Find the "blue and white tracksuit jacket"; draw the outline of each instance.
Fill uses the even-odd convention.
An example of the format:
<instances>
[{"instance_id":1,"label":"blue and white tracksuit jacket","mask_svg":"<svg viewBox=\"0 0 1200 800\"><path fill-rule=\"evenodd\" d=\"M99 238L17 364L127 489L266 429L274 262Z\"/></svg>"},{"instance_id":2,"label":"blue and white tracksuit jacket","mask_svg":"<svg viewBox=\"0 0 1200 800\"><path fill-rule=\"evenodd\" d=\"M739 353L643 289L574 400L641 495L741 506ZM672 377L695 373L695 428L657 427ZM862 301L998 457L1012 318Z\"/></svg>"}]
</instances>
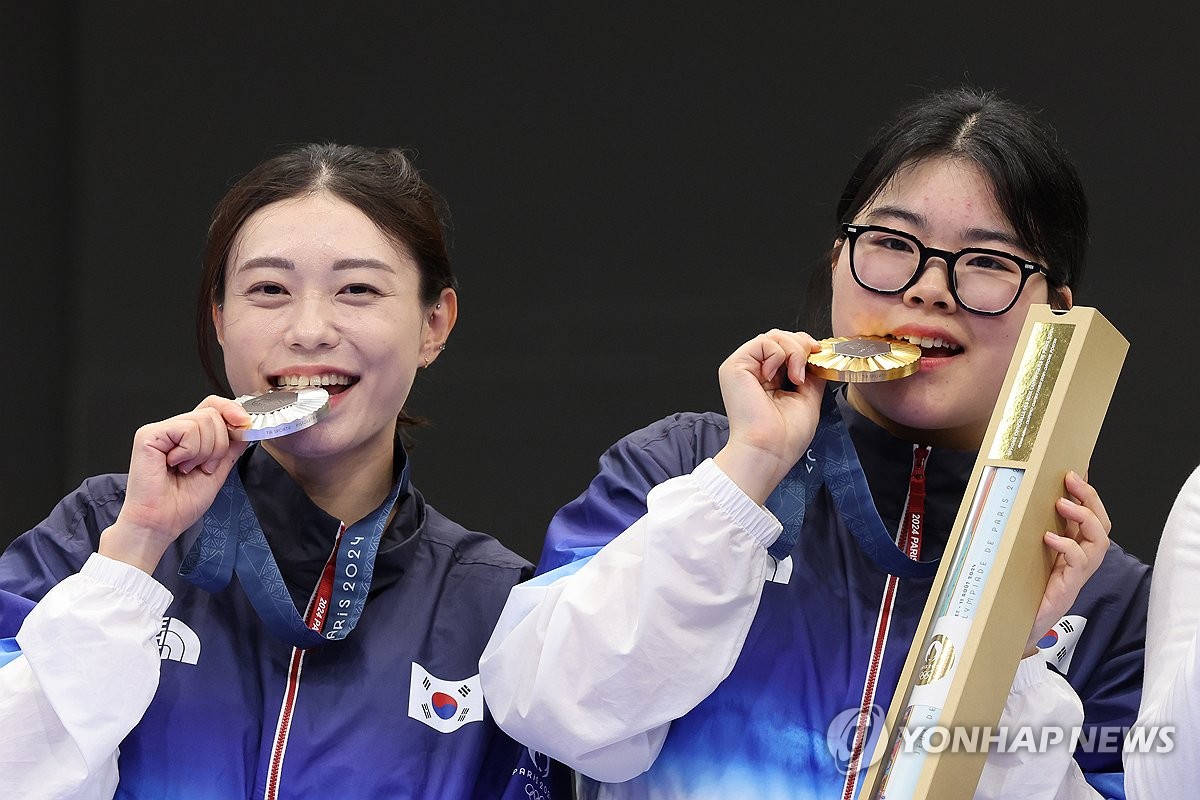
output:
<instances>
[{"instance_id":1,"label":"blue and white tracksuit jacket","mask_svg":"<svg viewBox=\"0 0 1200 800\"><path fill-rule=\"evenodd\" d=\"M576 768L583 798L751 798L763 800L843 797L847 784L846 724L862 704L871 660L880 660L871 705L886 713L930 590L933 579L900 579L889 615L880 610L889 576L859 548L825 489L807 510L799 540L790 557L777 564L765 551L781 529L775 518L751 501L709 460L728 440L727 420L716 414L677 414L630 435L603 454L600 473L580 497L557 513L549 530L537 578L514 589L481 662L482 684L499 725L515 737ZM990 755L976 797L1096 797L1082 773L1108 797L1121 797L1120 732L1103 742L1089 731L1132 725L1137 711L1141 681L1149 569L1114 545L1066 618L1040 642L1041 654L1021 661L1000 725L1085 726L1074 761L1068 744L1054 752ZM905 508L914 447L891 436L839 401L882 521L895 532ZM927 461L924 560L941 556L977 454L933 449Z\"/></svg>"},{"instance_id":2,"label":"blue and white tracksuit jacket","mask_svg":"<svg viewBox=\"0 0 1200 800\"><path fill-rule=\"evenodd\" d=\"M188 530L167 552L152 578L129 566L94 554L101 531L114 522L124 497L125 476L93 477L60 503L42 524L15 541L0 559L0 638L0 664L0 797L79 796L187 800L194 798L481 798L549 796L548 764L502 733L488 714L463 714L467 721L443 733L422 720L423 706L464 711L482 704L477 678L479 656L511 587L531 574L530 565L488 536L465 530L432 509L410 485L401 493L391 525L383 532L370 593L357 627L345 639L300 652L270 635L236 581L213 595L178 577L178 567L200 530ZM242 479L297 609L304 610L328 557L339 522L316 507L266 451L258 447L247 461Z\"/></svg>"}]
</instances>

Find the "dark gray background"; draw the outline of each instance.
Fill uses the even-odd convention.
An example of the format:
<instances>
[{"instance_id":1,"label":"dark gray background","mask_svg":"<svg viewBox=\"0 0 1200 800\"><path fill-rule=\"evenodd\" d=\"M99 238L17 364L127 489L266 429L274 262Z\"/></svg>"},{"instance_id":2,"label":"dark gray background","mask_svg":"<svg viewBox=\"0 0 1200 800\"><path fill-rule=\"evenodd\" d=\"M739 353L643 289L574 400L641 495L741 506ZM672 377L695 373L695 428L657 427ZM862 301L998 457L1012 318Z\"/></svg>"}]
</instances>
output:
<instances>
[{"instance_id":1,"label":"dark gray background","mask_svg":"<svg viewBox=\"0 0 1200 800\"><path fill-rule=\"evenodd\" d=\"M462 313L447 354L418 381L410 406L436 422L418 436L414 479L438 508L535 559L551 512L583 489L603 448L624 433L674 410L720 408L714 370L728 352L760 329L793 324L808 270L832 238L835 199L869 136L904 100L966 79L1042 109L1074 154L1093 203L1091 271L1076 300L1099 308L1133 343L1092 467L1121 543L1149 561L1174 493L1200 459L1192 394L1195 270L1196 15L1129 19L1077 4L911 7L902 13L871 8L671 4L543 5L363 2L120 3L0 0L0 242L7 299L0 321L9 380L0 400L8 450L0 483L1 543L32 525L87 474L124 470L134 428L191 407L207 392L191 343L192 305L207 214L231 182L279 143L322 140L411 147L428 179L450 199Z\"/></svg>"}]
</instances>

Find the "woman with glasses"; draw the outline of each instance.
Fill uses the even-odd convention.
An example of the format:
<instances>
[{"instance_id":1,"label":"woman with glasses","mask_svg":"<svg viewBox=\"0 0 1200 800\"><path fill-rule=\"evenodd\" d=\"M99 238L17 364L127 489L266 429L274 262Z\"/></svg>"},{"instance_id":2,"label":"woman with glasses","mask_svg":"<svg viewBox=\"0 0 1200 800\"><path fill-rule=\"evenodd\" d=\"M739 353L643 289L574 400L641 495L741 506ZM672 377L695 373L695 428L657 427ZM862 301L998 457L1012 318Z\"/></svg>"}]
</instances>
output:
<instances>
[{"instance_id":1,"label":"woman with glasses","mask_svg":"<svg viewBox=\"0 0 1200 800\"><path fill-rule=\"evenodd\" d=\"M991 94L965 89L935 94L911 106L882 131L853 173L839 205L833 247L810 296L821 313L809 331L841 336L890 336L921 348L920 370L904 379L836 387L806 372L806 358L821 348L812 334L770 330L738 348L718 370L727 414L676 414L618 441L601 459L601 472L582 495L553 518L536 579L514 589L481 662L482 684L502 729L574 767L582 798L853 798L890 702L1030 304L1070 307L1088 238L1086 204L1075 170L1046 125L1036 115ZM1042 752L991 753L977 797L1095 797L1088 780L1119 794L1121 745L1083 748L1072 758L1072 729L1127 726L1134 719L1140 680L1148 570L1109 541L1109 521L1095 489L1071 472L1055 509L1068 523L1067 535L1044 535L1055 564L1006 705L1002 726L1059 726L1065 741Z\"/></svg>"}]
</instances>

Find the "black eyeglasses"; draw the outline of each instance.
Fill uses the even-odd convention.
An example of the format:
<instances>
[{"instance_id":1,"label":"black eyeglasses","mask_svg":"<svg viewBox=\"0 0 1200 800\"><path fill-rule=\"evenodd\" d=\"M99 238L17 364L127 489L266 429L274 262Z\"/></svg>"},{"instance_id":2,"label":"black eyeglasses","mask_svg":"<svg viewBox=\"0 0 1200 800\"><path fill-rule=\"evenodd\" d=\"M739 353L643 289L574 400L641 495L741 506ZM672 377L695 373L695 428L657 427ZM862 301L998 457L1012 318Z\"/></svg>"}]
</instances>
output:
<instances>
[{"instance_id":1,"label":"black eyeglasses","mask_svg":"<svg viewBox=\"0 0 1200 800\"><path fill-rule=\"evenodd\" d=\"M954 252L928 247L911 234L881 226L844 223L841 227L848 239L851 272L858 284L868 290L888 295L904 292L916 283L931 258L936 257L944 261L948 267L950 292L959 306L973 313L992 316L1004 314L1014 306L1030 276L1040 273L1050 280L1050 273L1044 266L1007 252L984 248L967 248Z\"/></svg>"}]
</instances>

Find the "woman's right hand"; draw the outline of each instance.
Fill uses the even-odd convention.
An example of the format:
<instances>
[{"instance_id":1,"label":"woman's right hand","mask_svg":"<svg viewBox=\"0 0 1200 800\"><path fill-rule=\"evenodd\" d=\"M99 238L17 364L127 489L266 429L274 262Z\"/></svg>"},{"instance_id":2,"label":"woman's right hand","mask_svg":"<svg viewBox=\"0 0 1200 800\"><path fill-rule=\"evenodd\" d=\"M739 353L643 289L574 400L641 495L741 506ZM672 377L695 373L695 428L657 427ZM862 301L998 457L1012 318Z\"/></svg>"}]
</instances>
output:
<instances>
[{"instance_id":1,"label":"woman's right hand","mask_svg":"<svg viewBox=\"0 0 1200 800\"><path fill-rule=\"evenodd\" d=\"M151 574L168 546L199 519L212 503L232 467L246 448L246 443L233 435L232 430L248 426L249 414L237 403L227 398L209 396L192 411L142 427L135 433L125 500L117 519L101 536L99 551L102 555L129 563Z\"/></svg>"},{"instance_id":2,"label":"woman's right hand","mask_svg":"<svg viewBox=\"0 0 1200 800\"><path fill-rule=\"evenodd\" d=\"M739 348L720 366L719 375L722 394L730 426L729 442L714 458L714 462L752 499L762 504L811 443L819 418L825 380L809 374L806 369L808 355L820 351L820 344L808 334L775 329L756 337ZM784 376L792 384L785 388Z\"/></svg>"}]
</instances>

